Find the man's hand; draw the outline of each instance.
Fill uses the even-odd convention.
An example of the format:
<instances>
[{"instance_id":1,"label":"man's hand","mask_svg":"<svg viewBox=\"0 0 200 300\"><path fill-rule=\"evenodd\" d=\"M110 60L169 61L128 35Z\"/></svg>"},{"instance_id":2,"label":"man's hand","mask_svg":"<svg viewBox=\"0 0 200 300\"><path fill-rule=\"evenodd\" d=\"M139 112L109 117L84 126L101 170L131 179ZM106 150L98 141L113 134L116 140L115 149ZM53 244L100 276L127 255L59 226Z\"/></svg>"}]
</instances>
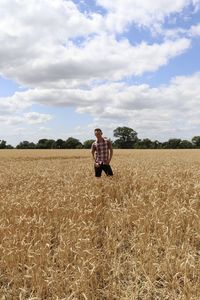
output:
<instances>
[{"instance_id":1,"label":"man's hand","mask_svg":"<svg viewBox=\"0 0 200 300\"><path fill-rule=\"evenodd\" d=\"M95 162L94 165L94 166L98 168L100 165L99 164Z\"/></svg>"}]
</instances>

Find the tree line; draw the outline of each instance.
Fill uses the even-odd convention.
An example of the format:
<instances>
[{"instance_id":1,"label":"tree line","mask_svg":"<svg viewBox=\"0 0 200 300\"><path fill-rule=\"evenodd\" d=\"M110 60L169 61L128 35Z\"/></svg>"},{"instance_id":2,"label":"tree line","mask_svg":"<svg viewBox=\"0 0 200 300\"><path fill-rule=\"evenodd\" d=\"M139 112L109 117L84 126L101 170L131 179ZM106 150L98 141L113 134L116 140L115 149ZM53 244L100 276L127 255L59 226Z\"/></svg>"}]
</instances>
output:
<instances>
[{"instance_id":1,"label":"tree line","mask_svg":"<svg viewBox=\"0 0 200 300\"><path fill-rule=\"evenodd\" d=\"M119 149L200 149L200 136L195 136L189 141L184 139L184 140L177 138L172 138L164 142L160 142L157 140L152 141L152 140L148 138L140 139L138 137L138 133L130 127L118 127L113 131L113 135L116 139L113 141L110 139L114 148ZM37 143L27 141L23 141L19 143L16 147L11 146L4 140L0 140L0 149L15 149L13 148L20 149L90 149L94 139L85 140L82 144L77 138L70 137L65 140L61 139L53 140L55 139L39 139Z\"/></svg>"}]
</instances>

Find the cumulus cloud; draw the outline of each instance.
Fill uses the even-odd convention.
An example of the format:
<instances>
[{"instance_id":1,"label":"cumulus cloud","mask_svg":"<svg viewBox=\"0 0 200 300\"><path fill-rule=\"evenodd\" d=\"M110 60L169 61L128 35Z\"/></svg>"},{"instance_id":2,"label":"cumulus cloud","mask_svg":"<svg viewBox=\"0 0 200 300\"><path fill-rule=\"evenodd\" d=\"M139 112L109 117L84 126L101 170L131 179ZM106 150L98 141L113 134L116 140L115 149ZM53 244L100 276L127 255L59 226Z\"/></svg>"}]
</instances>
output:
<instances>
[{"instance_id":1,"label":"cumulus cloud","mask_svg":"<svg viewBox=\"0 0 200 300\"><path fill-rule=\"evenodd\" d=\"M1 21L0 34L2 39L9 37L17 40L26 38L27 42L31 41L31 44L27 44L28 47L37 42L51 43L56 42L66 42L67 39L90 34L99 30L102 24L102 16L95 13L90 13L88 16L80 12L74 2L69 0L65 1L61 0L39 0L36 2L33 0L25 1L27 0L0 0L1 8Z\"/></svg>"},{"instance_id":2,"label":"cumulus cloud","mask_svg":"<svg viewBox=\"0 0 200 300\"><path fill-rule=\"evenodd\" d=\"M36 112L28 112L30 113L25 113L24 116L25 121L27 121L27 123L32 124L38 124L43 123L49 121L53 118L50 114L43 114Z\"/></svg>"},{"instance_id":3,"label":"cumulus cloud","mask_svg":"<svg viewBox=\"0 0 200 300\"><path fill-rule=\"evenodd\" d=\"M114 0L97 0L97 3L105 8L108 12L106 20L106 24L108 28L112 31L121 32L129 25L133 22L139 26L145 26L149 27L152 26L156 27L164 22L166 17L175 13L179 13L185 8L192 4L195 10L199 8L199 0L158 0L154 1L144 0Z\"/></svg>"},{"instance_id":4,"label":"cumulus cloud","mask_svg":"<svg viewBox=\"0 0 200 300\"><path fill-rule=\"evenodd\" d=\"M85 89L78 88L74 89L33 89L28 91L22 92L20 96L21 102L44 104L54 106L75 106L78 112L88 112L94 116L100 114L105 117L117 117L117 111L120 118L123 114L123 109L125 115L138 111L146 109L165 109L167 110L178 109L183 111L192 109L195 103L195 109L199 106L198 102L200 93L200 74L197 73L192 76L181 76L174 78L168 86L162 85L154 88L146 84L136 85L128 85L125 83L106 83L102 85L93 86L89 86ZM15 95L7 98L7 102L13 103L16 96ZM41 114L30 113L25 116L34 117L41 116Z\"/></svg>"},{"instance_id":5,"label":"cumulus cloud","mask_svg":"<svg viewBox=\"0 0 200 300\"><path fill-rule=\"evenodd\" d=\"M21 115L14 115L4 116L0 116L0 121L5 124L10 125L14 125L12 126L18 125L23 123L26 124L39 124L44 123L51 120L54 117L48 114L43 114L36 112L28 112L30 113L25 113Z\"/></svg>"},{"instance_id":6,"label":"cumulus cloud","mask_svg":"<svg viewBox=\"0 0 200 300\"><path fill-rule=\"evenodd\" d=\"M189 33L193 36L200 36L200 23L197 24L192 26L191 27L189 31Z\"/></svg>"},{"instance_id":7,"label":"cumulus cloud","mask_svg":"<svg viewBox=\"0 0 200 300\"><path fill-rule=\"evenodd\" d=\"M23 113L34 104L57 106L74 106L78 113L88 113L92 115L96 123L101 121L108 125L124 122L143 131L148 128L158 131L160 126L164 132L178 126L178 120L183 123L184 115L190 117L194 111L192 107L199 108L199 73L186 77L176 77L166 86L151 87L145 84L137 85L133 84L129 86L126 82L127 78L139 77L149 72L156 72L160 67L165 66L174 58L186 52L192 45L192 37L200 35L199 24L193 25L189 29L177 28L170 30L163 29L165 21L169 16L173 16L192 5L194 12L199 9L200 0L158 0L154 1L144 0L99 0L95 2L105 10L104 14L93 12L81 12L73 0L40 0L36 1L16 0L0 0L1 9L0 14L0 76L13 80L27 89L21 92L16 92L12 97L0 97L0 121L7 125L29 124L40 124L51 120L53 116L35 112ZM130 25L147 28L161 33L165 38L155 42L144 41L137 44L131 43L127 36L123 37L117 33L124 33ZM195 126L196 122L193 120L188 126Z\"/></svg>"},{"instance_id":8,"label":"cumulus cloud","mask_svg":"<svg viewBox=\"0 0 200 300\"><path fill-rule=\"evenodd\" d=\"M112 20L110 13L115 13L126 22L129 18L139 24L139 19L144 20L150 16L153 21L157 18L180 10L189 3L184 0L174 1L156 1L152 3L148 1L134 1L130 0L120 1L99 1L97 2L108 10L108 15L104 16L96 13L85 14L81 13L73 1L53 0L39 0L36 5L35 1L0 0L2 12L0 16L0 40L1 44L0 53L0 74L5 76L27 87L50 86L75 86L87 83L93 79L110 80L121 80L124 76L141 75L147 72L154 72L160 67L166 64L173 58L187 50L190 45L190 39L182 38L172 41L168 40L160 44L150 44L146 42L133 46L128 39L117 40L114 34L115 30L110 32L106 30L108 20ZM79 37L83 38L80 43L76 40L71 40ZM121 23L114 20L115 25Z\"/></svg>"},{"instance_id":9,"label":"cumulus cloud","mask_svg":"<svg viewBox=\"0 0 200 300\"><path fill-rule=\"evenodd\" d=\"M44 104L50 101L52 105L61 105L65 106L73 104L75 106L78 113L88 113L93 116L96 123L108 124L112 122L117 125L126 123L130 124L140 132L155 130L160 133L169 131L170 132L177 128L181 128L180 123L185 124L184 128L191 129L200 117L199 113L200 109L200 73L196 73L191 76L181 76L173 78L168 85L161 85L157 87L152 87L145 84L128 86L126 83L108 83L88 88L87 90L80 89L48 90L32 90L32 95L29 91L30 100L40 104ZM30 123L37 123L50 120L52 116L33 113L24 114L25 119ZM11 102L12 97L8 98ZM24 96L27 97L26 91Z\"/></svg>"},{"instance_id":10,"label":"cumulus cloud","mask_svg":"<svg viewBox=\"0 0 200 300\"><path fill-rule=\"evenodd\" d=\"M33 103L30 96L32 92L31 90L27 90L29 91L21 92L15 92L13 96L11 97L0 97L0 116L3 115L9 115L15 113L21 112L32 105Z\"/></svg>"},{"instance_id":11,"label":"cumulus cloud","mask_svg":"<svg viewBox=\"0 0 200 300\"><path fill-rule=\"evenodd\" d=\"M87 83L92 80L98 79L105 80L122 80L125 76L136 75L141 75L147 72L152 72L158 70L158 68L166 64L173 58L187 50L190 46L190 40L184 38L173 41L168 40L160 44L155 43L150 45L144 42L136 46L132 46L127 39L117 41L114 36L102 35L94 38L84 43L81 47L71 44L67 47L52 47L51 50L45 48L39 55L35 58L24 53L23 57L13 58L14 62L11 62L9 56L0 63L0 68L7 77L15 78L19 82L30 87L39 86L48 87L53 85L59 87L68 86L74 86ZM10 53L8 48L7 53Z\"/></svg>"},{"instance_id":12,"label":"cumulus cloud","mask_svg":"<svg viewBox=\"0 0 200 300\"><path fill-rule=\"evenodd\" d=\"M70 44L69 39L81 36L88 37L86 36L100 29L102 16L95 13L86 16L80 12L72 1L54 0L40 0L36 3L34 0L26 1L22 0L18 1L8 0L9 1L0 0L1 9L0 18L0 41L1 45L0 52L0 73L11 79L15 79L18 83L27 84L31 84L40 71L41 78L48 74L44 70L48 71L47 65L50 64L49 71L51 71L52 65L50 62L54 61L56 66L57 62L64 63L65 49L68 49L68 55L71 56ZM24 77L32 78L26 81ZM56 67L54 71L56 72Z\"/></svg>"},{"instance_id":13,"label":"cumulus cloud","mask_svg":"<svg viewBox=\"0 0 200 300\"><path fill-rule=\"evenodd\" d=\"M153 88L147 85L140 85L127 87L126 85L113 87L113 94L110 90L110 99L106 101L109 103L100 113L95 114L95 119L98 124L107 124L111 122L115 124L114 128L121 125L126 124L133 128L143 136L145 136L148 131L148 136L152 138L175 137L179 136L184 138L187 137L191 137L191 132L199 134L200 104L200 73L196 73L191 76L181 76L173 78L169 85L163 85ZM80 109L82 112L86 110L91 111L91 106Z\"/></svg>"},{"instance_id":14,"label":"cumulus cloud","mask_svg":"<svg viewBox=\"0 0 200 300\"><path fill-rule=\"evenodd\" d=\"M164 36L165 38L169 40L169 39L172 40L170 41L179 39L182 37L188 38L189 39L195 37L199 37L200 35L200 23L193 25L189 28L185 29L187 28L176 27L172 29L167 29L163 27L160 27L155 34Z\"/></svg>"}]
</instances>

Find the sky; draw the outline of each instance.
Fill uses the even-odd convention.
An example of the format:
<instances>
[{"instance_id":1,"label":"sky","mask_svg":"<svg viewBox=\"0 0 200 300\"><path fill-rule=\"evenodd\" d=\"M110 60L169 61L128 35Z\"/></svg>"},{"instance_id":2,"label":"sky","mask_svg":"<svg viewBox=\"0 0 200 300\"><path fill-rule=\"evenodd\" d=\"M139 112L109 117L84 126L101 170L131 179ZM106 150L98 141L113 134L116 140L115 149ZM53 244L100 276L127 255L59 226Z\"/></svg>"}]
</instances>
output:
<instances>
[{"instance_id":1,"label":"sky","mask_svg":"<svg viewBox=\"0 0 200 300\"><path fill-rule=\"evenodd\" d=\"M120 126L126 126L136 130L140 139L149 138L153 140L166 141L171 138L178 138L191 140L193 136L200 135L200 0L72 0L0 0L0 140L4 139L9 144L15 146L20 142L26 140L36 142L42 138L56 139L60 138L65 140L71 136L82 141L94 138L94 128L100 127L106 137L113 139L113 130Z\"/></svg>"}]
</instances>

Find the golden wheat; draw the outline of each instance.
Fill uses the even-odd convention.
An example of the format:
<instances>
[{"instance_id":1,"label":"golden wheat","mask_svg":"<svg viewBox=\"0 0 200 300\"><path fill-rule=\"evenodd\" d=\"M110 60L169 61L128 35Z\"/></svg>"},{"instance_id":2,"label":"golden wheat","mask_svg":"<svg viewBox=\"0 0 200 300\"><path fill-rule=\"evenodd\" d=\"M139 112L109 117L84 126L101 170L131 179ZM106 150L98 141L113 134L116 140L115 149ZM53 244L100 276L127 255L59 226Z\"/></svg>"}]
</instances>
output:
<instances>
[{"instance_id":1,"label":"golden wheat","mask_svg":"<svg viewBox=\"0 0 200 300\"><path fill-rule=\"evenodd\" d=\"M0 155L1 166L0 179L0 299L22 299L39 300L43 299L100 300L152 300L181 299L200 300L200 150L115 150L112 165L115 177L109 178L103 175L101 179L94 178L92 162L89 150L1 150Z\"/></svg>"}]
</instances>

